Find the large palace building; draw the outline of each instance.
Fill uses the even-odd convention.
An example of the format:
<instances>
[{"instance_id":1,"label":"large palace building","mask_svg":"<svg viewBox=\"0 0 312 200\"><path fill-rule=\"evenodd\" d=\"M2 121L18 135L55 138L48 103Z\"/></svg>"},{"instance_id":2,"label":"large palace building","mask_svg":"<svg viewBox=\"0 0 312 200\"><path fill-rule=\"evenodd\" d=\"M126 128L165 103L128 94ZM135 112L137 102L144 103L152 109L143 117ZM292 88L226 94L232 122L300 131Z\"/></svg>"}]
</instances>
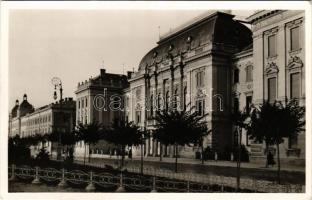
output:
<instances>
[{"instance_id":1,"label":"large palace building","mask_svg":"<svg viewBox=\"0 0 312 200\"><path fill-rule=\"evenodd\" d=\"M165 109L169 106L175 106L169 102L178 102L180 107L194 107L202 114L208 114L206 118L208 125L213 131L204 141L205 148L209 146L215 152L222 153L235 144L234 128L230 120L230 114L236 110L250 109L251 104L259 105L265 100L272 101L276 100L285 101L285 99L295 98L299 99L301 105L305 105L305 87L304 62L305 58L304 41L304 11L271 10L273 11L257 11L243 22L235 19L233 15L222 12L215 12L201 16L164 36L158 41L157 46L149 51L142 59L138 67L138 71L129 79L130 87L125 94L125 98L127 109L126 115L128 119L148 129L152 136L155 122L151 118L155 113L155 108L160 107ZM291 159L303 164L305 155L305 133L300 133L297 138L286 138L282 146L281 158L285 160ZM244 131L243 136L243 143L249 152L252 161L264 159L266 150L264 144L256 144L249 140ZM173 148L169 147L160 148L159 142L150 138L146 143L144 152L145 156L173 155ZM179 147L179 153L180 157L195 157L196 147ZM275 147L270 147L270 151L275 152Z\"/></svg>"},{"instance_id":2,"label":"large palace building","mask_svg":"<svg viewBox=\"0 0 312 200\"><path fill-rule=\"evenodd\" d=\"M75 101L71 98L66 98L62 101L62 105L60 108L60 102L53 103L40 107L36 109L28 102L26 93L24 94L22 103L20 105L18 100L16 100L16 104L11 111L9 119L9 136L13 137L18 134L21 138L26 137L33 135L40 134L42 135L52 133L53 131L64 132L70 132L74 130L75 124ZM56 156L56 144L49 142L45 144L42 144L51 155ZM39 150L40 146L38 149L31 149L34 150Z\"/></svg>"},{"instance_id":3,"label":"large palace building","mask_svg":"<svg viewBox=\"0 0 312 200\"><path fill-rule=\"evenodd\" d=\"M152 137L155 122L152 118L157 108L167 109L173 106L179 108L195 108L201 115L208 114L205 118L212 133L207 136L204 141L204 148L209 147L212 151L222 154L235 145L236 139L234 132L234 127L230 119L231 113L237 110L249 109L252 104L259 105L265 100L273 101L277 100L284 101L291 98L298 98L301 105L305 105L305 81L304 62L305 58L304 39L304 11L269 10L271 11L257 11L244 21L238 20L229 12L214 12L206 13L161 37L156 46L144 55L138 67L138 71L127 75L129 84L122 84L123 78L110 75L104 80L111 83L107 89L122 95L125 108L123 114L126 119L134 122L151 133L151 137L145 141L143 156L174 156L173 148L169 146L164 146ZM281 159L303 164L305 155L305 133L300 133L297 138L286 138L281 146ZM249 153L251 162L265 159L265 152L269 150L276 154L274 145L267 150L265 145L251 142L244 131L242 141ZM92 92L92 78L90 83L79 84L76 92L78 101L82 105L87 101L91 103L97 92ZM194 158L199 147L179 147L179 156ZM93 118L84 112L78 103L77 113L78 121L85 119L91 122ZM106 153L102 146L90 152L94 156ZM106 119L112 120L112 117L96 118L100 122L105 124L109 123ZM133 156L139 156L141 151L133 147ZM107 115L112 116L109 111L105 111ZM99 87L100 92L105 88ZM101 71L101 78L105 73Z\"/></svg>"},{"instance_id":4,"label":"large palace building","mask_svg":"<svg viewBox=\"0 0 312 200\"><path fill-rule=\"evenodd\" d=\"M86 124L96 122L106 125L110 124L114 118L124 118L135 123L150 133L151 137L145 141L143 156L173 156L173 147L163 145L153 138L155 123L153 117L157 108L164 109L174 108L181 109L188 109L195 108L200 114L205 116L208 126L212 131L204 140L204 148L208 148L219 155L223 155L233 147L237 140L231 118L231 114L238 110L249 110L252 104L259 105L265 100L272 102L295 98L299 100L300 105L305 106L305 48L304 11L294 10L266 10L256 12L244 20L238 20L229 12L214 12L206 13L181 26L161 37L156 46L144 55L140 62L136 72L130 72L126 75L111 74L102 69L99 76L79 83L76 90L77 102L75 108L69 112L76 112L76 125L80 123ZM36 110L27 102L27 95L24 100L20 106L17 102L11 113L9 130L11 135L18 134L22 135L32 134L37 131L50 132L54 126L55 112L59 112L55 104ZM284 138L284 143L280 147L280 153L282 161L304 165L305 158L305 132L301 132L296 138ZM243 137L242 142L249 153L251 162L264 161L267 150L276 153L275 145L266 149L265 145L253 142L243 130ZM93 145L87 153L92 157L99 157L111 153L108 149L108 144L102 141L98 145ZM178 149L180 157L196 158L196 152L202 151L196 146L182 146ZM83 156L85 145L81 142L76 145L75 152L76 157ZM133 156L140 156L141 150L133 146L132 151Z\"/></svg>"}]
</instances>

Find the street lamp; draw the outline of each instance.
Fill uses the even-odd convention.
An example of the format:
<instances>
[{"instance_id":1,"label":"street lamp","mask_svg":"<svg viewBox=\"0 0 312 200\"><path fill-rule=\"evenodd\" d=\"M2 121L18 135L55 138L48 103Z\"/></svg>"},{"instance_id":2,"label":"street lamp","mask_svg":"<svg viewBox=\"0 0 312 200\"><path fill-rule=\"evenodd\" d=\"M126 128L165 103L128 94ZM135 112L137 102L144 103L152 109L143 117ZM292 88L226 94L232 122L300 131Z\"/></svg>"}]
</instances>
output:
<instances>
[{"instance_id":1,"label":"street lamp","mask_svg":"<svg viewBox=\"0 0 312 200\"><path fill-rule=\"evenodd\" d=\"M57 100L57 89L59 89L60 95L60 103L59 101L60 108L60 112L62 115L62 100L63 100L62 98L63 92L61 79L57 77L53 77L51 81L54 86L54 92L53 96L54 100ZM61 148L62 150L61 145L61 134L59 130L58 133L59 131L58 136L57 153L57 158L55 159L60 160L61 160L62 155Z\"/></svg>"}]
</instances>

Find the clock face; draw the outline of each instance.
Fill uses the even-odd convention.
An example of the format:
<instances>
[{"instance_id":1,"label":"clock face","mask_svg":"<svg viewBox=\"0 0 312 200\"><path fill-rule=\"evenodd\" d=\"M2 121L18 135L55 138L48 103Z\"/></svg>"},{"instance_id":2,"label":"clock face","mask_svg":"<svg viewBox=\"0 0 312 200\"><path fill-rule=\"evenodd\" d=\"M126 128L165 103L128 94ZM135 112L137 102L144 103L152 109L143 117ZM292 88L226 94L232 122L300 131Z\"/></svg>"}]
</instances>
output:
<instances>
[{"instance_id":1,"label":"clock face","mask_svg":"<svg viewBox=\"0 0 312 200\"><path fill-rule=\"evenodd\" d=\"M53 77L51 81L53 85L60 85L61 84L61 80L57 77L54 77L54 79Z\"/></svg>"}]
</instances>

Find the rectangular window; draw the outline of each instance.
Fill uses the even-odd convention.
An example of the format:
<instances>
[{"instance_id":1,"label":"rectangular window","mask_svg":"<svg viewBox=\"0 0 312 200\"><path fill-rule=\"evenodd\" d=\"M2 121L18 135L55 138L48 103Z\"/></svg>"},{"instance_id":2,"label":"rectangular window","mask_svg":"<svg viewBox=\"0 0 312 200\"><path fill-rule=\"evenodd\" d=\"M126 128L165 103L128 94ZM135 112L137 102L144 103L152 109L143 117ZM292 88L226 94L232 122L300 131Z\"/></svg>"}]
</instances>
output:
<instances>
[{"instance_id":1,"label":"rectangular window","mask_svg":"<svg viewBox=\"0 0 312 200\"><path fill-rule=\"evenodd\" d=\"M204 103L205 104L204 100L197 100L196 103L196 111L197 111L199 116L203 116L204 114L204 105L205 107Z\"/></svg>"},{"instance_id":2,"label":"rectangular window","mask_svg":"<svg viewBox=\"0 0 312 200\"><path fill-rule=\"evenodd\" d=\"M136 123L139 124L141 121L141 111L137 111L136 114L136 121L137 119Z\"/></svg>"},{"instance_id":3,"label":"rectangular window","mask_svg":"<svg viewBox=\"0 0 312 200\"><path fill-rule=\"evenodd\" d=\"M268 37L268 56L271 57L276 56L276 35L272 35Z\"/></svg>"},{"instance_id":4,"label":"rectangular window","mask_svg":"<svg viewBox=\"0 0 312 200\"><path fill-rule=\"evenodd\" d=\"M274 102L276 99L276 79L275 77L273 78L269 78L268 81L268 98L269 102Z\"/></svg>"},{"instance_id":5,"label":"rectangular window","mask_svg":"<svg viewBox=\"0 0 312 200\"><path fill-rule=\"evenodd\" d=\"M81 102L82 105L82 108L84 108L84 100L82 100L82 104Z\"/></svg>"},{"instance_id":6,"label":"rectangular window","mask_svg":"<svg viewBox=\"0 0 312 200\"><path fill-rule=\"evenodd\" d=\"M253 76L252 71L252 66L247 66L246 71L246 82L249 82L253 80L253 77L252 74Z\"/></svg>"},{"instance_id":7,"label":"rectangular window","mask_svg":"<svg viewBox=\"0 0 312 200\"><path fill-rule=\"evenodd\" d=\"M293 50L298 50L300 48L299 39L299 27L295 27L295 28L290 29L290 39L291 41L290 48L293 52Z\"/></svg>"},{"instance_id":8,"label":"rectangular window","mask_svg":"<svg viewBox=\"0 0 312 200\"><path fill-rule=\"evenodd\" d=\"M238 83L239 81L239 69L235 69L234 72L234 83Z\"/></svg>"},{"instance_id":9,"label":"rectangular window","mask_svg":"<svg viewBox=\"0 0 312 200\"><path fill-rule=\"evenodd\" d=\"M88 104L88 99L86 99L86 104L85 104L87 108Z\"/></svg>"},{"instance_id":10,"label":"rectangular window","mask_svg":"<svg viewBox=\"0 0 312 200\"><path fill-rule=\"evenodd\" d=\"M292 73L290 77L290 97L293 98L297 98L297 100L300 96L300 74L298 73Z\"/></svg>"},{"instance_id":11,"label":"rectangular window","mask_svg":"<svg viewBox=\"0 0 312 200\"><path fill-rule=\"evenodd\" d=\"M298 140L297 135L293 135L295 136L290 136L289 139L289 143L288 148L291 149L296 149L297 147Z\"/></svg>"},{"instance_id":12,"label":"rectangular window","mask_svg":"<svg viewBox=\"0 0 312 200\"><path fill-rule=\"evenodd\" d=\"M234 104L233 109L234 113L237 113L239 110L239 99L238 98L234 98Z\"/></svg>"},{"instance_id":13,"label":"rectangular window","mask_svg":"<svg viewBox=\"0 0 312 200\"><path fill-rule=\"evenodd\" d=\"M204 75L203 71L199 71L201 72L197 72L196 75L196 86L199 87L200 87L204 86L203 82L204 84Z\"/></svg>"},{"instance_id":14,"label":"rectangular window","mask_svg":"<svg viewBox=\"0 0 312 200\"><path fill-rule=\"evenodd\" d=\"M250 111L251 106L252 102L252 96L246 96L246 112L249 113Z\"/></svg>"}]
</instances>

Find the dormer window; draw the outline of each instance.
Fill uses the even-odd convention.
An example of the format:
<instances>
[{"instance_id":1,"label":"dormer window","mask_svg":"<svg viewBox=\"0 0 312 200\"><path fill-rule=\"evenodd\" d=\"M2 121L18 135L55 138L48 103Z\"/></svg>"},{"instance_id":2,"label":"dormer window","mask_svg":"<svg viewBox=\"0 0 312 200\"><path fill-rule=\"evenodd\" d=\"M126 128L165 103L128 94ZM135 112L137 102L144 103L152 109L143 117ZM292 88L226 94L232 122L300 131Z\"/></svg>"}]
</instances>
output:
<instances>
[{"instance_id":1,"label":"dormer window","mask_svg":"<svg viewBox=\"0 0 312 200\"><path fill-rule=\"evenodd\" d=\"M187 43L190 43L192 41L192 37L190 36L188 36L187 39Z\"/></svg>"},{"instance_id":2,"label":"dormer window","mask_svg":"<svg viewBox=\"0 0 312 200\"><path fill-rule=\"evenodd\" d=\"M169 47L169 51L172 51L173 50L173 46L172 43Z\"/></svg>"}]
</instances>

